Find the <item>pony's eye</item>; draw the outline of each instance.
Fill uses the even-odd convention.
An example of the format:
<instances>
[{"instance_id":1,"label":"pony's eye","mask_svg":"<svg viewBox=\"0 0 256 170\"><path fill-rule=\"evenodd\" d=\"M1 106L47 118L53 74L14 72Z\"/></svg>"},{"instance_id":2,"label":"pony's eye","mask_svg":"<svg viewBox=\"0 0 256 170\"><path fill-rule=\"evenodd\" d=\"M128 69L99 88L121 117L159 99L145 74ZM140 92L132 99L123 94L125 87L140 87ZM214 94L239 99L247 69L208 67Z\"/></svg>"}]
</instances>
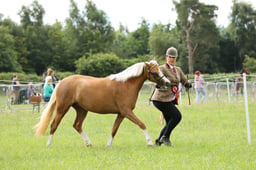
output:
<instances>
[{"instance_id":1,"label":"pony's eye","mask_svg":"<svg viewBox=\"0 0 256 170\"><path fill-rule=\"evenodd\" d=\"M155 78L156 77L160 75L156 72L152 72L152 74Z\"/></svg>"}]
</instances>

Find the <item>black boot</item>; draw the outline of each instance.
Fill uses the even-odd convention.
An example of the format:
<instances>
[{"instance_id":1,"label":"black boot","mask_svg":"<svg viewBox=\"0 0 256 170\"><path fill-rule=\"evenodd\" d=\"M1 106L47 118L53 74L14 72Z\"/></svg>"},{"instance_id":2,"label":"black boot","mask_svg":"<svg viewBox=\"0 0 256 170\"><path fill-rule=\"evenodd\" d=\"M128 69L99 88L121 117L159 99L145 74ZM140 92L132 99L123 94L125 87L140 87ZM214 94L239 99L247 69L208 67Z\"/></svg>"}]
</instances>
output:
<instances>
[{"instance_id":1,"label":"black boot","mask_svg":"<svg viewBox=\"0 0 256 170\"><path fill-rule=\"evenodd\" d=\"M156 147L157 146L161 146L162 143L158 140L160 139L156 139L155 142Z\"/></svg>"},{"instance_id":2,"label":"black boot","mask_svg":"<svg viewBox=\"0 0 256 170\"><path fill-rule=\"evenodd\" d=\"M164 137L163 135L159 141L162 145L162 143L167 146L172 146L172 144L170 140L165 136Z\"/></svg>"}]
</instances>

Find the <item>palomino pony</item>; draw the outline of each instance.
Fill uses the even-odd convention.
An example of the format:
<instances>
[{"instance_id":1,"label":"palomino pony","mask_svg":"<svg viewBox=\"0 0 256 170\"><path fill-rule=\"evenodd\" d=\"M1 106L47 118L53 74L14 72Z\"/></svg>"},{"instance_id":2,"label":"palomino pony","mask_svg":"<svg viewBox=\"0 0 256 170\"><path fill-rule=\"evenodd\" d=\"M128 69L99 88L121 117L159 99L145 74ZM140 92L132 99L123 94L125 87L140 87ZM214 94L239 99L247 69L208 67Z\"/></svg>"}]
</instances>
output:
<instances>
[{"instance_id":1,"label":"palomino pony","mask_svg":"<svg viewBox=\"0 0 256 170\"><path fill-rule=\"evenodd\" d=\"M36 131L34 135L39 136L44 134L53 116L54 118L51 125L50 134L47 144L48 147L52 142L53 136L61 120L64 116L71 106L76 110L76 117L73 126L82 137L87 146L92 146L91 141L82 129L83 122L88 112L89 111L102 114L111 113L117 114L117 116L112 129L112 133L108 141L107 146L111 146L115 135L120 125L124 118L127 118L141 128L145 135L147 143L150 147L153 143L147 131L144 123L137 118L133 112L139 92L145 80L149 80L164 85L169 86L170 82L163 74L160 70L157 61L153 60L149 62L135 64L129 67L125 70L117 74L115 74L102 78L97 78L88 76L76 75L70 76L64 79L57 85L49 102L42 114L39 122L35 127Z\"/></svg>"}]
</instances>

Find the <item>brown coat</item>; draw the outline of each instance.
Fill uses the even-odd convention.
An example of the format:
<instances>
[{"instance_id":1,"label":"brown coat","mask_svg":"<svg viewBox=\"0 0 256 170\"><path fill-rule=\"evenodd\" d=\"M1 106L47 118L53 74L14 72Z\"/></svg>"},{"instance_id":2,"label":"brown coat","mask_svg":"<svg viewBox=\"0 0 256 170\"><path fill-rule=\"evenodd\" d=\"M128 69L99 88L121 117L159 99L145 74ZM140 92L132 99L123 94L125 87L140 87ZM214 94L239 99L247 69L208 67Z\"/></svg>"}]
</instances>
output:
<instances>
[{"instance_id":1,"label":"brown coat","mask_svg":"<svg viewBox=\"0 0 256 170\"><path fill-rule=\"evenodd\" d=\"M176 69L176 75L174 74L172 70L169 66L168 64L165 64L160 66L160 69L166 77L166 78L170 80L172 85L174 86L178 86L180 82L181 83L184 85L187 81L187 80L183 72L180 67L174 66ZM173 91L172 92L172 87L163 87L159 88L156 88L152 95L151 100L154 101L168 102L173 101L174 95L175 95Z\"/></svg>"}]
</instances>

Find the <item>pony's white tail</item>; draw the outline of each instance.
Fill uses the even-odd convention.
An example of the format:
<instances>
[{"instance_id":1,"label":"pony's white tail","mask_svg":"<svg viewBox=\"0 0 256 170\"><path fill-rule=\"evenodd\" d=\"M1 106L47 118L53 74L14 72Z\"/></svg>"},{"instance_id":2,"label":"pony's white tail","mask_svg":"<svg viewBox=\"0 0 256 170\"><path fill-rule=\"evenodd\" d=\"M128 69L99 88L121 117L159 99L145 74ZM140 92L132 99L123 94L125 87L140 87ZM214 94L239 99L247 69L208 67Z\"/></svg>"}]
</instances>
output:
<instances>
[{"instance_id":1,"label":"pony's white tail","mask_svg":"<svg viewBox=\"0 0 256 170\"><path fill-rule=\"evenodd\" d=\"M47 105L42 114L39 122L34 126L35 132L35 136L40 136L44 134L47 129L48 126L53 116L54 111L55 113L56 101L56 92L58 85L55 88L55 89L51 97L49 103L48 101Z\"/></svg>"}]
</instances>

